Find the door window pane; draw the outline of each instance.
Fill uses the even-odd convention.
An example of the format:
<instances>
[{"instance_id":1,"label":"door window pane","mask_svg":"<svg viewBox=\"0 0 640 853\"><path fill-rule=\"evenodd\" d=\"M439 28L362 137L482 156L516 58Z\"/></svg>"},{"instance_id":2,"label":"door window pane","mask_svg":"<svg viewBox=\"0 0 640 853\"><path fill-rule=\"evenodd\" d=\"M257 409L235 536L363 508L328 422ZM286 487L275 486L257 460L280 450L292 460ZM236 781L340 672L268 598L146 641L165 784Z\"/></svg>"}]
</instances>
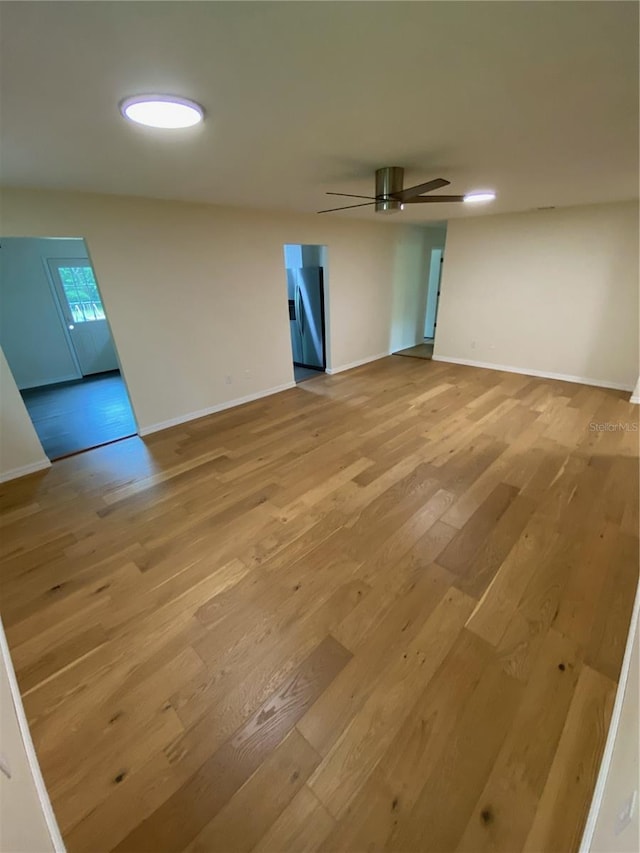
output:
<instances>
[{"instance_id":1,"label":"door window pane","mask_svg":"<svg viewBox=\"0 0 640 853\"><path fill-rule=\"evenodd\" d=\"M67 267L59 266L58 271L61 282L74 322L79 323L106 319L91 266L79 266Z\"/></svg>"}]
</instances>

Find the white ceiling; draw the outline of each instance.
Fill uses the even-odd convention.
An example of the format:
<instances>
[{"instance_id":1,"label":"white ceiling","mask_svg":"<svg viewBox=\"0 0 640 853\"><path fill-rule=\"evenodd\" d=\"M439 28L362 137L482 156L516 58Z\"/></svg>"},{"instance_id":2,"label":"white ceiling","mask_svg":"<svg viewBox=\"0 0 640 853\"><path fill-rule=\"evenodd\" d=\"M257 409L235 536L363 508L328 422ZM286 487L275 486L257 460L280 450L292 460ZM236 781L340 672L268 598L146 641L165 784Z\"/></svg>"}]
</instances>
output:
<instances>
[{"instance_id":1,"label":"white ceiling","mask_svg":"<svg viewBox=\"0 0 640 853\"><path fill-rule=\"evenodd\" d=\"M499 199L483 211L492 213L635 198L638 194L638 5L633 2L192 2L2 2L0 8L2 26L1 179L7 185L73 189L310 212L333 205L325 190L371 194L375 168L391 165L405 166L405 186L440 176L451 180L451 193L494 187ZM202 127L171 133L140 128L122 120L117 104L125 95L165 91L193 98L205 107L208 117ZM471 214L467 205L409 206L388 221L424 222ZM360 208L344 216L374 218L371 208Z\"/></svg>"}]
</instances>

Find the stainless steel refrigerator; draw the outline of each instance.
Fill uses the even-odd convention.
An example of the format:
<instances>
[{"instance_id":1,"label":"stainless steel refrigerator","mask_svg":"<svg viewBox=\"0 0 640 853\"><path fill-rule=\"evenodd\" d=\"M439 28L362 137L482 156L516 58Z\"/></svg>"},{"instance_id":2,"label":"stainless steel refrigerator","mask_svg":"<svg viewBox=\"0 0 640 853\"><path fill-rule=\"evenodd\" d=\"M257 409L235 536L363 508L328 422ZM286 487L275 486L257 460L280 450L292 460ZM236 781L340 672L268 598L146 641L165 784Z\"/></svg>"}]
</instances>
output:
<instances>
[{"instance_id":1,"label":"stainless steel refrigerator","mask_svg":"<svg viewBox=\"0 0 640 853\"><path fill-rule=\"evenodd\" d=\"M301 366L322 370L326 368L325 349L324 299L323 269L319 267L305 267L287 270L291 337L294 364Z\"/></svg>"}]
</instances>

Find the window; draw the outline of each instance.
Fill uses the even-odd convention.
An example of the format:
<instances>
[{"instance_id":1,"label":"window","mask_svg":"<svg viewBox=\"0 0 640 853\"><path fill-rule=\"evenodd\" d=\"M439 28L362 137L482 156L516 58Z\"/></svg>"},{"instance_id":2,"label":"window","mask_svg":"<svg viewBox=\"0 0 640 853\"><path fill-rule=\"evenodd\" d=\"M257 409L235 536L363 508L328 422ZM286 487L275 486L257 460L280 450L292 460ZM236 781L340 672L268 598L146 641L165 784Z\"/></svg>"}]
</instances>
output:
<instances>
[{"instance_id":1,"label":"window","mask_svg":"<svg viewBox=\"0 0 640 853\"><path fill-rule=\"evenodd\" d=\"M88 266L58 267L58 271L66 299L75 323L79 323L106 319L92 268Z\"/></svg>"}]
</instances>

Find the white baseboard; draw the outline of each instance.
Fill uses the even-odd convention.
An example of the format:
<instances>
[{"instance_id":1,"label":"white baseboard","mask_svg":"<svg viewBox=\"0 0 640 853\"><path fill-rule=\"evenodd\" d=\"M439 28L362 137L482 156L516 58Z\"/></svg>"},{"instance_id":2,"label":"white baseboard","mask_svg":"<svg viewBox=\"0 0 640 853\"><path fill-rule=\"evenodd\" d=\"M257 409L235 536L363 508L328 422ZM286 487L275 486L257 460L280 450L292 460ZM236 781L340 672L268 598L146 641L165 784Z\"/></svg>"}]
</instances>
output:
<instances>
[{"instance_id":1,"label":"white baseboard","mask_svg":"<svg viewBox=\"0 0 640 853\"><path fill-rule=\"evenodd\" d=\"M161 422L145 426L141 426L139 430L139 435L144 436L197 419L275 394L295 387L296 383L292 381L263 391L258 392L218 404L198 411L192 412Z\"/></svg>"},{"instance_id":2,"label":"white baseboard","mask_svg":"<svg viewBox=\"0 0 640 853\"><path fill-rule=\"evenodd\" d=\"M0 619L0 653L7 677L10 692L24 749L49 835L54 849L57 853L65 853L65 846L62 839L48 793L46 789L31 736L6 638L3 626Z\"/></svg>"},{"instance_id":3,"label":"white baseboard","mask_svg":"<svg viewBox=\"0 0 640 853\"><path fill-rule=\"evenodd\" d=\"M77 381L83 378L81 373L79 371L72 374L67 374L45 382L39 381L35 383L20 385L19 390L21 391L36 388L46 387L52 385L64 383L73 381Z\"/></svg>"},{"instance_id":4,"label":"white baseboard","mask_svg":"<svg viewBox=\"0 0 640 853\"><path fill-rule=\"evenodd\" d=\"M0 473L0 483L4 482L34 473L51 467L51 461L48 459L44 459L34 463L16 468Z\"/></svg>"},{"instance_id":5,"label":"white baseboard","mask_svg":"<svg viewBox=\"0 0 640 853\"><path fill-rule=\"evenodd\" d=\"M630 384L578 376L497 364L434 354L432 360L437 361L514 373L587 385L631 392L634 386Z\"/></svg>"},{"instance_id":6,"label":"white baseboard","mask_svg":"<svg viewBox=\"0 0 640 853\"><path fill-rule=\"evenodd\" d=\"M630 673L631 662L636 634L640 629L639 622L640 600L640 583L636 591L629 632L626 645L608 733L591 804L587 818L583 835L579 849L579 853L588 853L591 847L597 821L604 797L609 772L613 757L616 738L620 722L627 684Z\"/></svg>"},{"instance_id":7,"label":"white baseboard","mask_svg":"<svg viewBox=\"0 0 640 853\"><path fill-rule=\"evenodd\" d=\"M632 396L631 397L629 402L636 405L640 404L640 396L634 396L636 395Z\"/></svg>"},{"instance_id":8,"label":"white baseboard","mask_svg":"<svg viewBox=\"0 0 640 853\"><path fill-rule=\"evenodd\" d=\"M387 351L346 364L332 368L327 368L326 372L331 375L333 375L348 370L364 365L368 363L382 359L390 355L390 352Z\"/></svg>"}]
</instances>

